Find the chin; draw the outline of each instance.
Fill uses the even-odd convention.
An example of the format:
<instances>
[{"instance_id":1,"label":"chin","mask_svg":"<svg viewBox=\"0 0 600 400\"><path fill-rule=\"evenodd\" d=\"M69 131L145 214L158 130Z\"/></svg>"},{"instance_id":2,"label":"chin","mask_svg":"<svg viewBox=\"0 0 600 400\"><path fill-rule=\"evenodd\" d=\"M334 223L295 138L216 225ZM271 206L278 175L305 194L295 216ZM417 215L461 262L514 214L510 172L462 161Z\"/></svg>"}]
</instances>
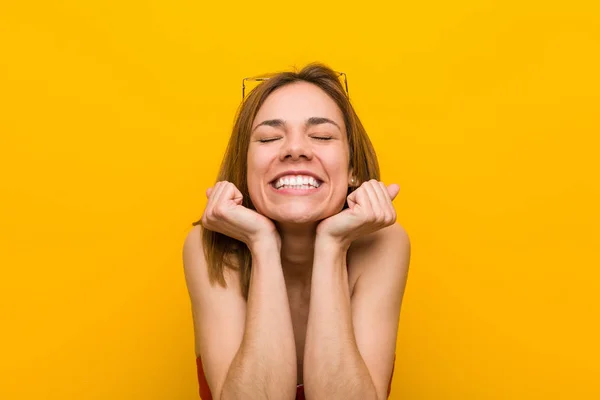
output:
<instances>
[{"instance_id":1,"label":"chin","mask_svg":"<svg viewBox=\"0 0 600 400\"><path fill-rule=\"evenodd\" d=\"M276 222L283 223L301 224L316 223L338 213L342 210L344 203L342 202L337 209L332 209L328 206L319 207L314 204L311 204L300 202L285 204L277 206L273 206L266 210L262 210L263 207L259 207L258 212L263 215Z\"/></svg>"},{"instance_id":2,"label":"chin","mask_svg":"<svg viewBox=\"0 0 600 400\"><path fill-rule=\"evenodd\" d=\"M272 213L269 213L271 219L278 222L295 223L301 224L306 223L315 222L321 219L320 214L322 214L314 211L316 210L297 210L293 211L287 210L283 210Z\"/></svg>"},{"instance_id":3,"label":"chin","mask_svg":"<svg viewBox=\"0 0 600 400\"><path fill-rule=\"evenodd\" d=\"M263 214L272 220L279 223L294 224L307 224L316 223L322 219L326 218L323 213L314 209L306 209L303 207L295 210L285 209L275 210L271 209L268 213Z\"/></svg>"},{"instance_id":4,"label":"chin","mask_svg":"<svg viewBox=\"0 0 600 400\"><path fill-rule=\"evenodd\" d=\"M311 216L290 216L282 217L280 216L275 219L274 220L279 223L292 224L297 224L299 225L316 223L320 220L319 218L315 218Z\"/></svg>"}]
</instances>

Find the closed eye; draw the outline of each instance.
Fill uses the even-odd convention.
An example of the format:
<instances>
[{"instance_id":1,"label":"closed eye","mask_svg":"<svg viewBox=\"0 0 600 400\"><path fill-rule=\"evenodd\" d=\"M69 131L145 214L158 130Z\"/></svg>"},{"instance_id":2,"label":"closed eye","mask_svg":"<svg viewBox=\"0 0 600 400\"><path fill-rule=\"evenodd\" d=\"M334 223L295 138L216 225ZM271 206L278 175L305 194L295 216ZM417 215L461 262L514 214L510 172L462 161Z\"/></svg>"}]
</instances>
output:
<instances>
[{"instance_id":1,"label":"closed eye","mask_svg":"<svg viewBox=\"0 0 600 400\"><path fill-rule=\"evenodd\" d=\"M278 139L280 138L270 138L268 139L259 139L259 142L264 143L270 142Z\"/></svg>"},{"instance_id":2,"label":"closed eye","mask_svg":"<svg viewBox=\"0 0 600 400\"><path fill-rule=\"evenodd\" d=\"M259 139L259 142L264 143L266 143L274 141L279 139L281 138L270 138L266 139ZM325 141L333 139L333 137L319 137L313 136L314 139L321 140Z\"/></svg>"}]
</instances>

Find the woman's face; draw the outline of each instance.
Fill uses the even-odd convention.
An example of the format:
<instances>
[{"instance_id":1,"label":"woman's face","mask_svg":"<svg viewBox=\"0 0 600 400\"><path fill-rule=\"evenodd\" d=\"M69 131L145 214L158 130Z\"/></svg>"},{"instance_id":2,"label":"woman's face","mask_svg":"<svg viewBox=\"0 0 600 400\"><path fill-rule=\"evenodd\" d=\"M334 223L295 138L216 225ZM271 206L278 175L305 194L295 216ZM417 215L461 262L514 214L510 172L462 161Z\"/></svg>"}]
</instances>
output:
<instances>
[{"instance_id":1,"label":"woman's face","mask_svg":"<svg viewBox=\"0 0 600 400\"><path fill-rule=\"evenodd\" d=\"M318 221L340 212L345 202L351 172L348 168L349 160L349 146L342 112L331 98L317 86L306 82L297 82L277 89L264 102L253 121L248 152L248 166L247 175L250 198L258 212L278 222L303 223Z\"/></svg>"}]
</instances>

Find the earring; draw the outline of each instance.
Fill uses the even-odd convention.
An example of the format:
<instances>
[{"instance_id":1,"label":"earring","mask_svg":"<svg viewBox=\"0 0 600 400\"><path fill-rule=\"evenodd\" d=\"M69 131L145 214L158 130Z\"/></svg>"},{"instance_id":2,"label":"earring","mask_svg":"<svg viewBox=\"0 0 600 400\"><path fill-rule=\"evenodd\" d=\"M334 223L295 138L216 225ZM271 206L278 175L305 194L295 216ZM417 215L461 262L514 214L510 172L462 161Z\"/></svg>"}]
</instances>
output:
<instances>
[{"instance_id":1,"label":"earring","mask_svg":"<svg viewBox=\"0 0 600 400\"><path fill-rule=\"evenodd\" d=\"M350 183L353 187L356 183L356 177L352 176L350 180Z\"/></svg>"}]
</instances>

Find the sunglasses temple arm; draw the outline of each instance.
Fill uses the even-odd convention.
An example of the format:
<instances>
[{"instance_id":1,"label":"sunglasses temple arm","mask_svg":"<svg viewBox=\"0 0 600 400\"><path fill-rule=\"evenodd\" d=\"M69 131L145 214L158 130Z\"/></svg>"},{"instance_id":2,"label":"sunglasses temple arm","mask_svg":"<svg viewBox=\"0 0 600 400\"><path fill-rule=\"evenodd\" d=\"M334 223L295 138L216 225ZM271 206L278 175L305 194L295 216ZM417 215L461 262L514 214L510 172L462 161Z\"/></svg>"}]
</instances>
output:
<instances>
[{"instance_id":1,"label":"sunglasses temple arm","mask_svg":"<svg viewBox=\"0 0 600 400\"><path fill-rule=\"evenodd\" d=\"M345 73L341 73L344 77L344 82L347 95L349 95L348 86L347 77ZM242 81L242 100L244 99L245 95L245 80L248 78L244 78ZM267 79L256 79L260 81L266 80Z\"/></svg>"}]
</instances>

